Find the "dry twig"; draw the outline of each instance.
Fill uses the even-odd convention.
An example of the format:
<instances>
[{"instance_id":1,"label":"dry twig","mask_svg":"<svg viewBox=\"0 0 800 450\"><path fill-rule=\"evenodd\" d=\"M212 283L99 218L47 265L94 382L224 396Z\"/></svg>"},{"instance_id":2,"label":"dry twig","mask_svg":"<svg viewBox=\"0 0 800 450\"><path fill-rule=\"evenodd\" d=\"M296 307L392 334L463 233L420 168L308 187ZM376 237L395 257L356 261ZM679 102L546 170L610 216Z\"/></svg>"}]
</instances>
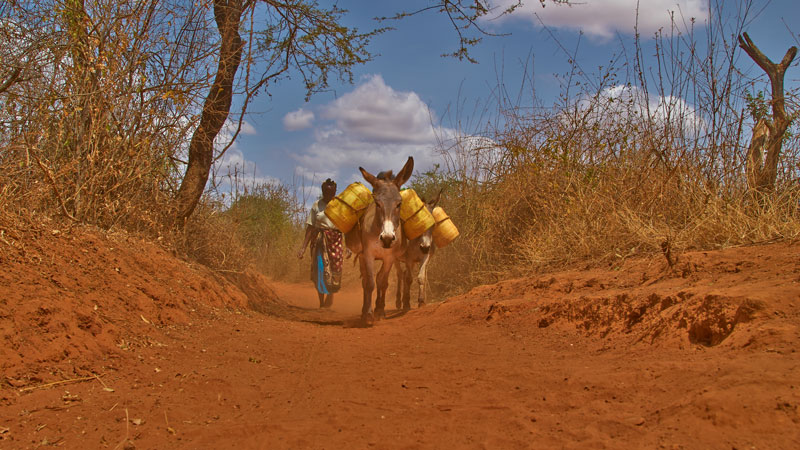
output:
<instances>
[{"instance_id":1,"label":"dry twig","mask_svg":"<svg viewBox=\"0 0 800 450\"><path fill-rule=\"evenodd\" d=\"M35 390L39 389L43 389L55 386L74 383L82 382L91 380L96 379L99 381L100 379L98 375L94 374L94 375L86 377L64 380L48 383L42 385L26 387L19 390L21 392L26 392Z\"/></svg>"}]
</instances>

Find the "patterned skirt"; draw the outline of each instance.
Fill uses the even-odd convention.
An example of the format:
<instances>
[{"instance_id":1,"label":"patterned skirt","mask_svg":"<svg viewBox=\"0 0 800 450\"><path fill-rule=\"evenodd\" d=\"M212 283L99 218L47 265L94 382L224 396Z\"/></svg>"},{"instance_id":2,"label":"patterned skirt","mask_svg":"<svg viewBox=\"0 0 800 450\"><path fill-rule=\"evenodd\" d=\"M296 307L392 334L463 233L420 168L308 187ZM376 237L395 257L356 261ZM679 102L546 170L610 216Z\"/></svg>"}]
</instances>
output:
<instances>
[{"instance_id":1,"label":"patterned skirt","mask_svg":"<svg viewBox=\"0 0 800 450\"><path fill-rule=\"evenodd\" d=\"M336 292L340 289L344 254L343 235L339 230L320 229L316 241L313 254L311 277L319 293L328 294Z\"/></svg>"}]
</instances>

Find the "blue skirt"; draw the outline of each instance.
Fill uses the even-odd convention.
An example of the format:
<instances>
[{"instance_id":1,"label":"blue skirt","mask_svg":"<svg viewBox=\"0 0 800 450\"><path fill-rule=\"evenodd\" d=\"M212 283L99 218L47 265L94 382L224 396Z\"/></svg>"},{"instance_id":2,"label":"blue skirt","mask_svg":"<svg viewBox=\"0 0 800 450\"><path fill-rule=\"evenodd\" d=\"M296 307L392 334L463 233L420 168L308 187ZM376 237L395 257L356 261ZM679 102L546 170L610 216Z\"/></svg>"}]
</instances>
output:
<instances>
[{"instance_id":1,"label":"blue skirt","mask_svg":"<svg viewBox=\"0 0 800 450\"><path fill-rule=\"evenodd\" d=\"M314 255L316 264L315 277L314 281L316 286L317 291L322 294L329 294L326 284L324 280L324 274L325 270L323 257L322 252L318 250L322 246L317 246L317 249L315 249Z\"/></svg>"}]
</instances>

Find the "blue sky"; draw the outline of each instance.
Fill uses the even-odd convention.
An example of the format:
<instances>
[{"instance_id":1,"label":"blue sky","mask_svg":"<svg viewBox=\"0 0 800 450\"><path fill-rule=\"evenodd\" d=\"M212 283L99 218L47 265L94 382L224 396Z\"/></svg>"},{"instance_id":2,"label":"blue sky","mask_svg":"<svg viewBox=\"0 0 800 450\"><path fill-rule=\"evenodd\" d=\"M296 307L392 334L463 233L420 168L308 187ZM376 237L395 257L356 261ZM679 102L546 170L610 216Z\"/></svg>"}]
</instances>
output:
<instances>
[{"instance_id":1,"label":"blue sky","mask_svg":"<svg viewBox=\"0 0 800 450\"><path fill-rule=\"evenodd\" d=\"M305 103L303 86L296 80L285 81L257 99L250 109L243 132L221 161L218 174L235 165L257 182L276 181L299 188L305 186L306 197L317 198L320 182L328 177L336 179L340 189L360 179L359 165L374 173L388 169L399 170L408 156L415 157L415 173L429 169L441 160L436 150L437 140L477 131L493 111L485 108L499 82L514 94L521 88L525 64L538 99L549 106L561 92L560 76L568 72L570 53L577 51L577 62L587 73L596 73L624 48L632 51L637 0L582 0L571 7L549 4L543 9L537 0L530 0L510 17L481 23L486 30L506 36L486 37L472 52L479 64L439 56L457 49L457 37L443 15L430 12L395 23L396 29L375 37L370 45L374 60L354 70L354 84L332 84L330 92L318 94ZM777 63L791 45L800 46L800 25L792 25L800 15L800 0L753 0L750 12L751 21L745 28L758 47ZM658 28L669 28L669 10L675 11L675 18L695 18L697 36L704 40L709 10L705 0L640 0L639 5L639 32L646 44ZM363 30L376 26L373 17L393 15L401 4L410 10L431 4L427 0L377 1L339 0L337 5L349 11L345 23ZM763 74L742 51L737 66L756 75ZM794 66L786 74L787 89L800 84L800 67ZM723 16L736 16L740 0L725 0ZM493 0L492 5L510 4L511 0ZM523 92L530 97L530 86Z\"/></svg>"}]
</instances>

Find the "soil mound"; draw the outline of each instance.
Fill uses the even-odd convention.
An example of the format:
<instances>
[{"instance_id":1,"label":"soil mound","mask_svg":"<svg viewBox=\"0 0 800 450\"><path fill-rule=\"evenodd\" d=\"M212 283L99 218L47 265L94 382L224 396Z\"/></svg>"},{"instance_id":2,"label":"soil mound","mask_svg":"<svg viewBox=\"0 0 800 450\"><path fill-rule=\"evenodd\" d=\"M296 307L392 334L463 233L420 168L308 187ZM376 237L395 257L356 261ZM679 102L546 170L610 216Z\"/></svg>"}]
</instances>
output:
<instances>
[{"instance_id":1,"label":"soil mound","mask_svg":"<svg viewBox=\"0 0 800 450\"><path fill-rule=\"evenodd\" d=\"M439 313L458 316L469 321L484 321L521 332L530 332L531 328L553 327L577 331L586 336L606 341L610 345L634 345L688 347L694 345L793 351L800 339L800 245L780 243L769 245L734 248L712 252L693 252L682 255L680 263L671 267L658 258L629 261L617 267L562 271L537 277L517 279L477 288L466 294L449 300Z\"/></svg>"},{"instance_id":2,"label":"soil mound","mask_svg":"<svg viewBox=\"0 0 800 450\"><path fill-rule=\"evenodd\" d=\"M387 311L387 318L368 328L356 327L363 296L356 280L337 293L332 309L320 309L311 284L276 283L254 273L221 274L181 261L158 247L126 234L107 234L88 229L65 231L52 229L12 241L0 235L0 448L283 448L561 448L796 449L800 444L800 351L800 245L785 243L681 254L670 267L663 256L630 260L614 267L575 269L504 281L410 311Z\"/></svg>"},{"instance_id":3,"label":"soil mound","mask_svg":"<svg viewBox=\"0 0 800 450\"><path fill-rule=\"evenodd\" d=\"M223 276L204 267L186 263L153 244L125 234L109 234L87 229L53 230L35 232L26 239L7 244L0 253L0 353L0 368L4 378L1 382L15 386L90 374L97 362L119 357L119 351L135 346L147 346L158 340L164 328L190 324L209 312L220 309L245 309L277 313L286 308L261 274L250 272Z\"/></svg>"}]
</instances>

